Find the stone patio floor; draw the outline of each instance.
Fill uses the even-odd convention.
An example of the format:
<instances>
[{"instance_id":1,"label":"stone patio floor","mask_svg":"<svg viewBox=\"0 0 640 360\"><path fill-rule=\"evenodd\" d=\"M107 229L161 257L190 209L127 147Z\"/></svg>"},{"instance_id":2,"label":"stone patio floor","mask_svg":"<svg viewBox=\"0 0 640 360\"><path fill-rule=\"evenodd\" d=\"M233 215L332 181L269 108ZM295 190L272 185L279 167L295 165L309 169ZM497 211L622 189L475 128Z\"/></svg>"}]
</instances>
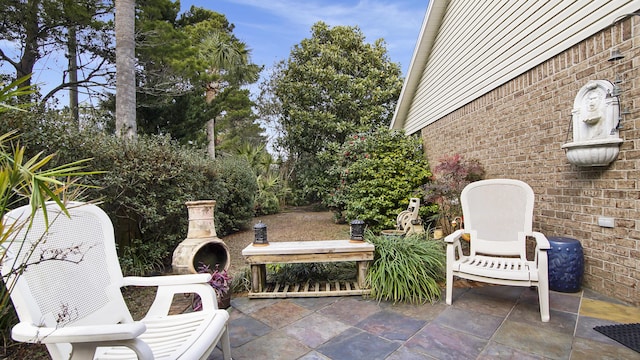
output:
<instances>
[{"instance_id":1,"label":"stone patio floor","mask_svg":"<svg viewBox=\"0 0 640 360\"><path fill-rule=\"evenodd\" d=\"M233 359L270 359L332 359L337 360L360 359L574 359L640 359L640 354L593 330L593 326L640 322L640 308L629 306L589 290L572 293L550 292L551 320L547 323L541 323L536 289L500 286L487 286L472 288L455 288L453 304L449 306L442 300L434 304L395 304L375 301L358 296L315 298L251 299L244 297L232 298L229 325ZM222 359L221 351L217 348L208 360Z\"/></svg>"}]
</instances>

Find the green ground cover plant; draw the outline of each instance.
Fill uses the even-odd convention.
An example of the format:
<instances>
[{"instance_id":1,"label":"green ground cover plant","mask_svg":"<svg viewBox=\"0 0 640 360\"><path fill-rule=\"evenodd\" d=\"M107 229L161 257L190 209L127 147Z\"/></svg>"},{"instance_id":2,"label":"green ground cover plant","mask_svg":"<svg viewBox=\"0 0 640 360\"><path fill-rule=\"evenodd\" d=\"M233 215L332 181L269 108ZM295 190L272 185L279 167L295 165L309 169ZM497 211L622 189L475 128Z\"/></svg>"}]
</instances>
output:
<instances>
[{"instance_id":1,"label":"green ground cover plant","mask_svg":"<svg viewBox=\"0 0 640 360\"><path fill-rule=\"evenodd\" d=\"M375 245L374 259L370 267L366 280L371 289L371 296L378 301L405 302L415 304L419 303L434 302L440 298L441 292L440 284L444 278L446 261L444 244L440 241L430 240L426 234L416 234L400 238L381 235L376 235L371 232L367 232L365 240Z\"/></svg>"}]
</instances>

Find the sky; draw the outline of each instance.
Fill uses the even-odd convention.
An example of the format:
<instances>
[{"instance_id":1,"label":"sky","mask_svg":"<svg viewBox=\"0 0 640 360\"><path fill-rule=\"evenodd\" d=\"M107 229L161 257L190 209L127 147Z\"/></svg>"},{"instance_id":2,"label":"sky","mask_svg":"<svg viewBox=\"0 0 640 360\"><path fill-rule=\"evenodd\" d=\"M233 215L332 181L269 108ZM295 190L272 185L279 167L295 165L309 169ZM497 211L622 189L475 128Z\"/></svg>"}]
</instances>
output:
<instances>
[{"instance_id":1,"label":"sky","mask_svg":"<svg viewBox=\"0 0 640 360\"><path fill-rule=\"evenodd\" d=\"M194 6L212 10L225 15L230 23L235 25L233 33L251 49L251 58L254 63L269 69L278 61L288 58L293 46L300 43L303 39L311 37L311 26L321 20L331 26L358 26L362 32L367 43L371 43L380 38L384 39L390 60L400 64L403 74L406 75L428 4L428 0L312 0L308 1L288 0L180 0L181 11L185 11Z\"/></svg>"},{"instance_id":2,"label":"sky","mask_svg":"<svg viewBox=\"0 0 640 360\"><path fill-rule=\"evenodd\" d=\"M180 0L181 11L187 11L192 5L224 14L235 27L233 33L251 49L251 60L258 65L264 65L263 78L269 74L271 69L276 62L288 58L293 47L304 39L311 37L311 26L320 20L333 27L340 25L359 27L367 43L372 43L381 38L385 40L389 58L392 62L399 63L404 77L406 75L426 11L428 4L428 0L295 0ZM34 82L41 86L44 94L61 81L66 62L63 54L55 54L39 61L34 69ZM61 105L68 105L67 90L56 93ZM249 87L253 96L257 96L257 83ZM14 70L8 66L0 68L3 73L10 73ZM2 43L0 47L10 52L12 45ZM81 96L81 102L91 101L85 96Z\"/></svg>"}]
</instances>

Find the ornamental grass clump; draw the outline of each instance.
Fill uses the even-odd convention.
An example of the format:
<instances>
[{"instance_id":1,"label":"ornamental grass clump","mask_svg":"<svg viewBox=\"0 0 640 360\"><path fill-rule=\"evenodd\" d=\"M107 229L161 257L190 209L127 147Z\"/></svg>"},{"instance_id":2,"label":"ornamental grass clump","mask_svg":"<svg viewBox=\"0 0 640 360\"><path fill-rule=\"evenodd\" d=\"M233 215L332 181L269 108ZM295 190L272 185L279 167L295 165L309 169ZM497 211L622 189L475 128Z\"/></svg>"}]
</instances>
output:
<instances>
[{"instance_id":1,"label":"ornamental grass clump","mask_svg":"<svg viewBox=\"0 0 640 360\"><path fill-rule=\"evenodd\" d=\"M406 302L414 304L430 302L432 303L440 299L441 289L440 284L444 278L446 260L443 242L431 240L424 234L410 235L400 239L373 234L369 232L365 239L375 245L374 259L370 267L366 280L371 290L371 296L379 301Z\"/></svg>"}]
</instances>

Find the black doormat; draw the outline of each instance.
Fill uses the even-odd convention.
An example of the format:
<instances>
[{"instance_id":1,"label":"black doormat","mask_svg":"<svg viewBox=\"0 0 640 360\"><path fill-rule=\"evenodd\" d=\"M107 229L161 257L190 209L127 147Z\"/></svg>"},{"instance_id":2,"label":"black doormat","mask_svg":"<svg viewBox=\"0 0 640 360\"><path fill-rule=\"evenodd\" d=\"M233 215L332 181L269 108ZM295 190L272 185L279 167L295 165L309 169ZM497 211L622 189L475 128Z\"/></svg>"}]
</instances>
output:
<instances>
[{"instance_id":1,"label":"black doormat","mask_svg":"<svg viewBox=\"0 0 640 360\"><path fill-rule=\"evenodd\" d=\"M593 329L624 345L640 353L640 323L634 323L630 324L611 325L603 326L597 326Z\"/></svg>"}]
</instances>

